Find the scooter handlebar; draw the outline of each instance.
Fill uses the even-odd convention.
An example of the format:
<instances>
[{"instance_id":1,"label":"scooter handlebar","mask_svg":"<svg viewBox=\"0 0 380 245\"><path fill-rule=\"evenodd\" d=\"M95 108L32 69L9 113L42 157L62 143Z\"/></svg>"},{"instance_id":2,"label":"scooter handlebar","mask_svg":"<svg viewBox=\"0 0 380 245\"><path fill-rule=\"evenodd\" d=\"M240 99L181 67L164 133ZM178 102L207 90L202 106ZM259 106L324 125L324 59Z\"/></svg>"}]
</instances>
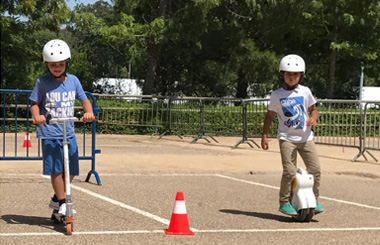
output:
<instances>
[{"instance_id":1,"label":"scooter handlebar","mask_svg":"<svg viewBox=\"0 0 380 245\"><path fill-rule=\"evenodd\" d=\"M91 122L95 120L95 116L92 117L91 120L85 120L83 116L80 119L77 117L58 118L51 118L51 117L46 119L45 123L49 123L47 124L54 123L58 123L62 122L71 121L75 122L78 121L87 122ZM34 118L33 120L33 124L37 124L37 122Z\"/></svg>"}]
</instances>

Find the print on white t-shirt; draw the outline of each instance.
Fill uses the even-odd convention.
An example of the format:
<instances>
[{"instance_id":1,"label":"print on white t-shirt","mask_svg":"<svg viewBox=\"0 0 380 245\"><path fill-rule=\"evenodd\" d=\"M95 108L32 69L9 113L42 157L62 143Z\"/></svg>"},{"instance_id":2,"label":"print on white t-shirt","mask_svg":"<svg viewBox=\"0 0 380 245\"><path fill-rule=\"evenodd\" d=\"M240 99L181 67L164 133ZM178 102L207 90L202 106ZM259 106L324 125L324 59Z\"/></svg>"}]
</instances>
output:
<instances>
[{"instance_id":1,"label":"print on white t-shirt","mask_svg":"<svg viewBox=\"0 0 380 245\"><path fill-rule=\"evenodd\" d=\"M304 108L303 110L304 98L302 97L293 97L289 98L284 98L280 99L282 110L286 120L282 123L288 127L292 127L295 129L302 129L304 125Z\"/></svg>"}]
</instances>

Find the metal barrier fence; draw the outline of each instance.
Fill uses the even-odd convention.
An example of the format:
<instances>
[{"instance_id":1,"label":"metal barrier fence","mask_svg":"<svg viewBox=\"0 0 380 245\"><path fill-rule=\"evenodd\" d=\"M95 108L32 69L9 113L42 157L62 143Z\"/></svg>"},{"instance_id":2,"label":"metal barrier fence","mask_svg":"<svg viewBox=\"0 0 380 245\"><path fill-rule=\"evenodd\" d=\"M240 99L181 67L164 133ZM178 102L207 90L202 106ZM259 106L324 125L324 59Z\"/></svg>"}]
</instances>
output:
<instances>
[{"instance_id":1,"label":"metal barrier fence","mask_svg":"<svg viewBox=\"0 0 380 245\"><path fill-rule=\"evenodd\" d=\"M33 144L29 133L35 132L37 126L33 124L33 120L30 111L30 102L29 98L32 90L22 90L0 89L0 116L2 119L1 149L0 160L42 160L41 147L40 139L35 138L34 142L37 142L37 147L33 147L33 152L30 146ZM101 183L99 176L95 168L95 155L101 152L100 150L96 149L96 120L91 123L91 152L89 155L86 151L87 133L88 128L84 122L83 125L83 134L82 147L77 147L83 151L79 153L79 160L91 160L91 169L88 173L86 180L88 183L93 173L99 186ZM24 144L26 140L30 144L24 147L24 152L20 153L19 148L22 144L19 144L20 138L19 132L22 132L21 138L25 133ZM94 110L94 114L100 113L100 110L96 108L96 99L91 93L87 92L86 93L92 103ZM8 148L13 146L13 150L8 150ZM75 107L77 110L79 107Z\"/></svg>"},{"instance_id":2,"label":"metal barrier fence","mask_svg":"<svg viewBox=\"0 0 380 245\"><path fill-rule=\"evenodd\" d=\"M143 101L148 105L147 101L154 100L162 104L157 108L144 108L145 111L155 111L154 117L145 117L145 120L138 123L126 123L129 119L117 120L105 118L106 123L114 123L134 127L138 126L155 127L163 131L159 137L160 138L167 134L175 134L181 138L185 135L194 135L193 144L202 138L210 143L209 138L218 143L214 136L242 136L241 140L232 147L237 148L241 143L246 143L253 147L261 148L254 138L261 137L263 123L269 103L268 99L243 99L188 97L151 97L107 95L108 99L117 100L123 99L128 100L134 99L137 104ZM377 162L377 159L367 150L380 150L378 126L378 110L361 109L361 101L351 100L318 100L317 106L320 115L317 126L314 130L316 143L337 146L357 148L359 152L353 161L362 156L367 160L365 153L369 153ZM276 137L278 121L274 119L269 133L269 137ZM131 107L127 105L116 110L130 111ZM105 111L116 109L99 106ZM97 95L99 103L104 95ZM129 118L128 113L120 113ZM366 120L363 119L366 112Z\"/></svg>"},{"instance_id":3,"label":"metal barrier fence","mask_svg":"<svg viewBox=\"0 0 380 245\"><path fill-rule=\"evenodd\" d=\"M203 130L203 123L202 123L204 116L200 98L187 97L189 98L168 98L167 102L166 121L164 131L159 138L161 138L166 134L170 134L174 133L182 139L182 135L195 134Z\"/></svg>"},{"instance_id":4,"label":"metal barrier fence","mask_svg":"<svg viewBox=\"0 0 380 245\"><path fill-rule=\"evenodd\" d=\"M107 133L111 133L115 126L119 125L140 128L156 128L156 130L164 127L166 121L167 103L167 99L163 97L142 96L112 95L94 94L97 100L97 105L102 111L98 117L98 122L102 127L102 132Z\"/></svg>"},{"instance_id":5,"label":"metal barrier fence","mask_svg":"<svg viewBox=\"0 0 380 245\"><path fill-rule=\"evenodd\" d=\"M361 145L361 116L360 105L359 101L337 100L318 100L318 104L317 104L319 113L318 126L314 130L316 143L339 146L351 147L355 147L360 149Z\"/></svg>"},{"instance_id":6,"label":"metal barrier fence","mask_svg":"<svg viewBox=\"0 0 380 245\"><path fill-rule=\"evenodd\" d=\"M237 148L241 143L247 143L252 149L253 147L252 143L258 148L260 148L259 144L253 139L256 138L261 137L263 126L264 119L267 112L269 101L268 99L250 99L242 101L242 112L243 128L242 132L243 132L242 138L239 142L235 144L233 148ZM271 128L270 127L269 137L275 137L277 133L277 124L278 126L277 120L273 120Z\"/></svg>"},{"instance_id":7,"label":"metal barrier fence","mask_svg":"<svg viewBox=\"0 0 380 245\"><path fill-rule=\"evenodd\" d=\"M209 138L218 143L214 136L242 136L241 140L232 147L237 148L241 143L246 143L253 147L260 148L259 144L254 140L261 137L264 120L269 103L269 99L250 99L183 97L109 95L93 94L94 98L95 108L101 108L102 112L97 116L99 132L108 133L138 133L142 134L153 133L160 133L159 139L168 134L175 134L181 138L185 135L194 135L194 140L190 143L194 143L201 139L210 142ZM316 143L337 146L357 148L359 152L353 161L362 156L367 160L365 153L369 154L373 159L378 160L367 150L380 150L379 115L379 102L362 102L355 100L318 100L317 107L320 115L317 126L314 130ZM268 137L276 137L278 121L274 119ZM27 120L28 116L24 116Z\"/></svg>"},{"instance_id":8,"label":"metal barrier fence","mask_svg":"<svg viewBox=\"0 0 380 245\"><path fill-rule=\"evenodd\" d=\"M365 102L364 107L364 111L362 114L363 129L362 132L363 140L363 144L358 157L361 155L367 160L367 159L364 153L368 153L373 159L377 160L368 150L380 150L380 132L379 134L380 128L380 102Z\"/></svg>"}]
</instances>

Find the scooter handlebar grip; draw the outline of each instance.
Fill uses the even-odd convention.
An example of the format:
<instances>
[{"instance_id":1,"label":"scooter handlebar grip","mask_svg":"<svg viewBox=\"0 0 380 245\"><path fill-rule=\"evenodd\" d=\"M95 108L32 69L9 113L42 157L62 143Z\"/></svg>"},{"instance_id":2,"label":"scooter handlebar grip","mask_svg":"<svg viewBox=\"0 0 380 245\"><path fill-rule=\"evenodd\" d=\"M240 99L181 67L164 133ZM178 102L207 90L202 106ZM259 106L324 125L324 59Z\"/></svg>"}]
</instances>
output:
<instances>
[{"instance_id":1,"label":"scooter handlebar grip","mask_svg":"<svg viewBox=\"0 0 380 245\"><path fill-rule=\"evenodd\" d=\"M91 122L95 120L95 116L92 117L91 120L85 120L83 116L81 117L81 121L86 122Z\"/></svg>"},{"instance_id":2,"label":"scooter handlebar grip","mask_svg":"<svg viewBox=\"0 0 380 245\"><path fill-rule=\"evenodd\" d=\"M33 120L33 124L42 124L49 123L48 119L47 121L46 119L44 123L38 123L34 118Z\"/></svg>"}]
</instances>

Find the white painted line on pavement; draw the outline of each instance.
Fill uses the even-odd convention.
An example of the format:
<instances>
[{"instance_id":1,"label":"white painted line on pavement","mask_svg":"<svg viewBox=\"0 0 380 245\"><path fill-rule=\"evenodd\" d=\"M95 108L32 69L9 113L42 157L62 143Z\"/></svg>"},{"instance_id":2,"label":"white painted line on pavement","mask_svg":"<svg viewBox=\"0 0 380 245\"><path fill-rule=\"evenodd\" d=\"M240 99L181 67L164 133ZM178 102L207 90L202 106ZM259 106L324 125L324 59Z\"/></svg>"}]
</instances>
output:
<instances>
[{"instance_id":1,"label":"white painted line on pavement","mask_svg":"<svg viewBox=\"0 0 380 245\"><path fill-rule=\"evenodd\" d=\"M191 173L167 173L169 174L161 173L142 173L144 174L138 173L128 173L124 174L114 173L102 173L101 176L159 176L184 176L195 177L199 176L200 177L215 176L215 174L209 174ZM8 176L15 177L20 176L24 177L28 176L37 178L41 177L41 174L30 174L26 173L26 174L19 173L15 174L11 173L2 173L4 174L0 174L0 176ZM89 174L87 173L82 173L84 174L80 174L80 176L86 176ZM50 178L50 175L42 175L46 178Z\"/></svg>"},{"instance_id":2,"label":"white painted line on pavement","mask_svg":"<svg viewBox=\"0 0 380 245\"><path fill-rule=\"evenodd\" d=\"M309 228L281 229L237 229L217 230L199 230L198 233L234 233L245 232L249 233L268 232L296 232L294 231L301 232L315 232L336 231L380 231L380 227L360 227L356 228Z\"/></svg>"},{"instance_id":3,"label":"white painted line on pavement","mask_svg":"<svg viewBox=\"0 0 380 245\"><path fill-rule=\"evenodd\" d=\"M342 200L328 197L322 196L319 197L319 198L328 200L342 203L346 204L353 205L366 208L380 210L380 207L372 206L358 203Z\"/></svg>"},{"instance_id":4,"label":"white painted line on pavement","mask_svg":"<svg viewBox=\"0 0 380 245\"><path fill-rule=\"evenodd\" d=\"M170 221L166 219L162 218L158 216L142 210L134 207L115 200L110 198L91 191L75 185L71 184L71 188L75 189L90 195L98 198L104 201L106 201L113 204L129 210L136 213L144 216L157 221L164 224L169 225ZM46 178L50 178L51 177L42 175L42 177ZM191 228L189 228L193 231L197 231L197 229Z\"/></svg>"},{"instance_id":5,"label":"white painted line on pavement","mask_svg":"<svg viewBox=\"0 0 380 245\"><path fill-rule=\"evenodd\" d=\"M277 229L236 229L214 230L197 230L196 233L250 233L273 232L273 233L280 232L330 232L339 231L343 232L362 231L380 231L380 227L363 227L351 228L315 228ZM154 230L150 231L146 230L132 230L128 231L93 231L73 232L72 235L111 235L134 234L143 234L164 233L164 230ZM29 233L0 233L0 237L11 237L34 236L67 236L63 233L55 232L43 232L39 233L35 232L31 232Z\"/></svg>"},{"instance_id":6,"label":"white painted line on pavement","mask_svg":"<svg viewBox=\"0 0 380 245\"><path fill-rule=\"evenodd\" d=\"M0 174L0 176L7 176L16 177L20 176L25 177L31 176L29 177L38 177L38 179L41 175L42 174L37 174L23 173L25 174L21 173L16 173L18 174L10 173L4 173Z\"/></svg>"},{"instance_id":7,"label":"white painted line on pavement","mask_svg":"<svg viewBox=\"0 0 380 245\"><path fill-rule=\"evenodd\" d=\"M167 174L163 173L157 174L151 173L153 174L146 173L142 174L138 173L122 174L109 174L105 173L107 174L101 174L101 176L158 176L156 177L165 176L163 177L171 176L175 177L176 176L181 176L198 177L208 177L215 176L215 174L201 174L183 173L173 173Z\"/></svg>"},{"instance_id":8,"label":"white painted line on pavement","mask_svg":"<svg viewBox=\"0 0 380 245\"><path fill-rule=\"evenodd\" d=\"M170 221L168 220L155 215L139 209L134 207L115 200L105 196L99 194L80 187L73 185L71 185L72 188L80 191L90 195L98 198L102 200L113 204L121 207L127 209L136 213L152 219L164 224L169 225Z\"/></svg>"},{"instance_id":9,"label":"white painted line on pavement","mask_svg":"<svg viewBox=\"0 0 380 245\"><path fill-rule=\"evenodd\" d=\"M254 185L273 189L279 189L279 187L260 183L232 177L224 175L218 174L183 174L179 173L167 174L141 174L135 173L137 174L102 174L102 176L216 176L222 178L240 182ZM346 204L351 205L367 208L371 209L380 210L380 207L374 206L353 202L322 196L319 197L319 198ZM41 176L40 174L7 174L5 175L12 176ZM48 176L43 176L45 178L51 178ZM83 176L87 176L87 174L83 174Z\"/></svg>"},{"instance_id":10,"label":"white painted line on pavement","mask_svg":"<svg viewBox=\"0 0 380 245\"><path fill-rule=\"evenodd\" d=\"M278 187L274 186L246 180L223 175L219 174L215 174L215 176L222 178L229 179L235 181L241 182L254 185L265 187L273 189L281 189ZM328 200L342 203L357 206L371 209L380 210L380 207L372 206L358 203L354 202L347 201L333 198L323 196L319 196L319 198Z\"/></svg>"},{"instance_id":11,"label":"white painted line on pavement","mask_svg":"<svg viewBox=\"0 0 380 245\"><path fill-rule=\"evenodd\" d=\"M109 235L118 234L136 234L153 233L152 231L142 230L136 230L134 231L100 231L80 232L73 232L72 235L106 235L111 234ZM59 236L63 235L66 236L66 234L65 233L55 232L43 232L39 233L33 232L29 232L31 233L0 233L0 236L7 237L7 236L11 237L28 236ZM164 232L163 229L162 232Z\"/></svg>"},{"instance_id":12,"label":"white painted line on pavement","mask_svg":"<svg viewBox=\"0 0 380 245\"><path fill-rule=\"evenodd\" d=\"M223 178L232 180L245 183L255 185L264 187L274 189L281 189L278 187L274 186L260 183L246 180L236 178L232 177L219 174L215 174L214 176L215 176Z\"/></svg>"}]
</instances>

